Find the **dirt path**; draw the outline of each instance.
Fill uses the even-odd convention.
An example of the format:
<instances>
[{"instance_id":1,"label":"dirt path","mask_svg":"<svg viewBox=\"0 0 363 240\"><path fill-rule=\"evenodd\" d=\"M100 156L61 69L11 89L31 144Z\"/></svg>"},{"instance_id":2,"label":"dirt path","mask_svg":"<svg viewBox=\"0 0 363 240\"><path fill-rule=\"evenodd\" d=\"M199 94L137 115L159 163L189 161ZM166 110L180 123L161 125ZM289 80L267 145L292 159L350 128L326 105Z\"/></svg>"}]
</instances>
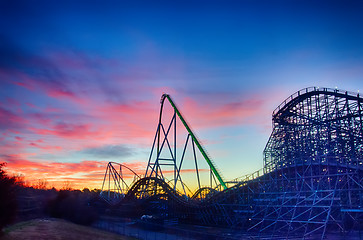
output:
<instances>
[{"instance_id":1,"label":"dirt path","mask_svg":"<svg viewBox=\"0 0 363 240\"><path fill-rule=\"evenodd\" d=\"M47 240L51 239L58 240L77 240L81 239L100 240L130 240L135 238L126 237L96 229L88 227L75 224L61 220L55 219L36 219L31 221L23 222L19 223L9 227L4 230L5 234L0 239L3 240Z\"/></svg>"}]
</instances>

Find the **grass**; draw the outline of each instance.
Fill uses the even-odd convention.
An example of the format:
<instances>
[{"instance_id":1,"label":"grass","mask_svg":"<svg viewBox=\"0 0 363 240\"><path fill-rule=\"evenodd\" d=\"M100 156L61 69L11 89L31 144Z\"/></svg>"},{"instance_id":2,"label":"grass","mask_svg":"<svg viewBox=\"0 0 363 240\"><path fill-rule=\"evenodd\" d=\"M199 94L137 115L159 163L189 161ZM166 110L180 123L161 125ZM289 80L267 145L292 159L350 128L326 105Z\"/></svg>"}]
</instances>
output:
<instances>
[{"instance_id":1,"label":"grass","mask_svg":"<svg viewBox=\"0 0 363 240\"><path fill-rule=\"evenodd\" d=\"M31 240L35 239L40 240L46 240L50 239L61 240L77 240L81 239L100 240L130 240L135 239L128 237L119 235L111 233L93 228L75 224L63 220L55 219L35 219L25 222L21 222L11 226L4 229L4 235L0 239L3 240Z\"/></svg>"}]
</instances>

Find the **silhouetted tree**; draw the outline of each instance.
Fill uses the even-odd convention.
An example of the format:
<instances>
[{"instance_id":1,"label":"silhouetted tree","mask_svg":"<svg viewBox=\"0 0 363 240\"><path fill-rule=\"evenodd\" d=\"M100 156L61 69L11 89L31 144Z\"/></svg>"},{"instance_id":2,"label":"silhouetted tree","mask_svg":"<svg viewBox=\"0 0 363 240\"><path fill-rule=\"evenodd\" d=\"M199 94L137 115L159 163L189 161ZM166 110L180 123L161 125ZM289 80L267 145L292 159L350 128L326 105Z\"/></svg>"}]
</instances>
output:
<instances>
[{"instance_id":1,"label":"silhouetted tree","mask_svg":"<svg viewBox=\"0 0 363 240\"><path fill-rule=\"evenodd\" d=\"M69 181L67 180L63 182L63 185L61 190L70 191L72 190L72 183Z\"/></svg>"},{"instance_id":2,"label":"silhouetted tree","mask_svg":"<svg viewBox=\"0 0 363 240\"><path fill-rule=\"evenodd\" d=\"M24 175L22 174L17 174L12 176L14 177L12 178L15 178L15 185L19 186L20 187L25 187L27 186L27 182Z\"/></svg>"},{"instance_id":3,"label":"silhouetted tree","mask_svg":"<svg viewBox=\"0 0 363 240\"><path fill-rule=\"evenodd\" d=\"M48 181L45 179L38 179L38 181L32 186L36 189L38 189L47 190L48 188Z\"/></svg>"},{"instance_id":4,"label":"silhouetted tree","mask_svg":"<svg viewBox=\"0 0 363 240\"><path fill-rule=\"evenodd\" d=\"M15 219L16 213L16 201L15 186L14 184L16 179L13 177L8 177L6 173L3 169L5 165L5 163L0 163L0 231L2 230L4 226L10 223Z\"/></svg>"}]
</instances>

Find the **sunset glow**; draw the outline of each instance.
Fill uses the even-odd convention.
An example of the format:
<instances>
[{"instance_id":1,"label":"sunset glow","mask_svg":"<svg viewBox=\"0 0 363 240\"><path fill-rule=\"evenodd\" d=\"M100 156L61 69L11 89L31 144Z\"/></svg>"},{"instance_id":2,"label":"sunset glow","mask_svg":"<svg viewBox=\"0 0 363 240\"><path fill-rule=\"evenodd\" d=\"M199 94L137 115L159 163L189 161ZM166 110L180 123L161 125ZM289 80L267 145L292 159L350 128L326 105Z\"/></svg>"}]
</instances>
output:
<instances>
[{"instance_id":1,"label":"sunset glow","mask_svg":"<svg viewBox=\"0 0 363 240\"><path fill-rule=\"evenodd\" d=\"M50 1L19 1L1 1L0 6L0 100L0 162L7 162L6 169L11 175L23 175L30 186L40 179L46 179L50 187L61 188L68 181L75 189L100 188L108 161L123 163L139 174L144 174L158 121L161 94L170 94L227 180L253 172L262 167L262 152L271 131L271 116L273 109L292 93L309 86L324 86L354 91L363 90L363 53L362 2L343 3L336 2L316 3L308 1L278 2L263 1L259 4L252 1L153 3L132 4L123 2L80 1L61 4Z\"/></svg>"}]
</instances>

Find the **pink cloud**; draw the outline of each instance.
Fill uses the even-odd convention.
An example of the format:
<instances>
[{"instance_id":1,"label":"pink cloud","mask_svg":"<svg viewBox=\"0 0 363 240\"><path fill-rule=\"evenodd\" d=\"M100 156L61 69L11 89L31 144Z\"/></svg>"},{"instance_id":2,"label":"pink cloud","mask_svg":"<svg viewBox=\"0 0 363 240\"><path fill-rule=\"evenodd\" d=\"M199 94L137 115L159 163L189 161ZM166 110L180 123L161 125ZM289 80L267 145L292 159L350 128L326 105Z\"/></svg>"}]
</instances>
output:
<instances>
[{"instance_id":1,"label":"pink cloud","mask_svg":"<svg viewBox=\"0 0 363 240\"><path fill-rule=\"evenodd\" d=\"M93 104L93 108L89 113L93 118L97 120L95 123L99 129L101 129L106 134L108 133L109 138L117 139L122 143L142 143L144 138L148 143L154 134L157 122L157 108L156 108L148 102L144 101L137 101L126 104L108 103ZM155 122L151 120L155 118Z\"/></svg>"},{"instance_id":2,"label":"pink cloud","mask_svg":"<svg viewBox=\"0 0 363 240\"><path fill-rule=\"evenodd\" d=\"M27 81L24 81L20 82L13 82L14 84L25 88L29 90L33 91L35 88L32 83L31 83Z\"/></svg>"},{"instance_id":3,"label":"pink cloud","mask_svg":"<svg viewBox=\"0 0 363 240\"><path fill-rule=\"evenodd\" d=\"M110 143L150 144L154 135L157 125L159 109L160 105L156 99L156 103L147 101L134 101L126 103L98 102L94 100L88 99L88 104L83 106L83 111L87 113L92 121L92 124L58 124L45 128L32 128L31 130L38 134L48 135L52 135L66 139L72 138L77 139L97 139L98 143L91 145L100 145ZM190 122L191 127L202 128L210 128L228 126L251 124L257 124L260 115L264 108L263 101L257 98L229 103L201 103L186 97L181 101L180 110ZM169 107L167 102L164 107Z\"/></svg>"},{"instance_id":4,"label":"pink cloud","mask_svg":"<svg viewBox=\"0 0 363 240\"><path fill-rule=\"evenodd\" d=\"M47 94L52 97L57 98L61 98L65 97L74 98L75 96L75 94L73 92L66 90L55 88L50 88L49 90L48 88Z\"/></svg>"},{"instance_id":5,"label":"pink cloud","mask_svg":"<svg viewBox=\"0 0 363 240\"><path fill-rule=\"evenodd\" d=\"M52 135L60 137L66 139L72 138L75 139L99 138L104 135L103 133L99 131L95 131L90 128L92 128L90 124L79 124L63 123L59 123L49 128L51 129L41 128L36 128L32 127L28 129L30 130L37 134L44 135Z\"/></svg>"},{"instance_id":6,"label":"pink cloud","mask_svg":"<svg viewBox=\"0 0 363 240\"><path fill-rule=\"evenodd\" d=\"M47 107L43 110L47 113L62 113L66 110L60 108L50 107L49 106Z\"/></svg>"},{"instance_id":7,"label":"pink cloud","mask_svg":"<svg viewBox=\"0 0 363 240\"><path fill-rule=\"evenodd\" d=\"M29 122L28 121L26 118L21 117L21 116L16 114L11 111L5 109L1 107L0 108L0 128L5 129L18 129L22 127Z\"/></svg>"},{"instance_id":8,"label":"pink cloud","mask_svg":"<svg viewBox=\"0 0 363 240\"><path fill-rule=\"evenodd\" d=\"M5 100L5 104L2 105L6 106L10 106L12 108L16 107L20 107L21 105L18 99L12 98L6 98Z\"/></svg>"},{"instance_id":9,"label":"pink cloud","mask_svg":"<svg viewBox=\"0 0 363 240\"><path fill-rule=\"evenodd\" d=\"M31 108L37 109L38 107L35 105L31 103L26 102L28 103L25 104Z\"/></svg>"},{"instance_id":10,"label":"pink cloud","mask_svg":"<svg viewBox=\"0 0 363 240\"><path fill-rule=\"evenodd\" d=\"M82 103L82 99L64 83L60 76L55 76L54 79L48 79L44 80L41 76L34 76L22 72L18 72L14 71L12 74L16 80L11 82L16 85L23 87L30 91L35 92L40 92L44 93L48 96L60 100L69 100L80 104Z\"/></svg>"},{"instance_id":11,"label":"pink cloud","mask_svg":"<svg viewBox=\"0 0 363 240\"><path fill-rule=\"evenodd\" d=\"M51 97L60 100L65 100L63 99L69 100L78 104L84 104L84 100L73 92L69 90L65 89L62 89L57 86L50 86L45 89L46 94Z\"/></svg>"},{"instance_id":12,"label":"pink cloud","mask_svg":"<svg viewBox=\"0 0 363 240\"><path fill-rule=\"evenodd\" d=\"M19 141L22 141L24 139L22 137L16 136L15 139Z\"/></svg>"},{"instance_id":13,"label":"pink cloud","mask_svg":"<svg viewBox=\"0 0 363 240\"><path fill-rule=\"evenodd\" d=\"M30 145L28 146L34 147L45 150L58 150L58 151L62 150L62 147L60 146L43 145L41 145L37 143L32 142L28 144Z\"/></svg>"},{"instance_id":14,"label":"pink cloud","mask_svg":"<svg viewBox=\"0 0 363 240\"><path fill-rule=\"evenodd\" d=\"M43 126L48 126L52 123L51 116L48 115L41 112L38 112L36 113L27 114L26 116L28 120L29 118L29 122L33 123L34 124L39 124Z\"/></svg>"},{"instance_id":15,"label":"pink cloud","mask_svg":"<svg viewBox=\"0 0 363 240\"><path fill-rule=\"evenodd\" d=\"M262 100L258 99L252 99L244 100L236 102L219 104L217 103L200 103L194 100L189 98L185 98L182 104L175 103L179 106L182 106L180 110L183 114L186 114L186 120L191 119L192 121L191 126L206 128L207 127L214 127L233 126L249 124L253 124L253 119L258 118L263 110L264 105Z\"/></svg>"}]
</instances>

